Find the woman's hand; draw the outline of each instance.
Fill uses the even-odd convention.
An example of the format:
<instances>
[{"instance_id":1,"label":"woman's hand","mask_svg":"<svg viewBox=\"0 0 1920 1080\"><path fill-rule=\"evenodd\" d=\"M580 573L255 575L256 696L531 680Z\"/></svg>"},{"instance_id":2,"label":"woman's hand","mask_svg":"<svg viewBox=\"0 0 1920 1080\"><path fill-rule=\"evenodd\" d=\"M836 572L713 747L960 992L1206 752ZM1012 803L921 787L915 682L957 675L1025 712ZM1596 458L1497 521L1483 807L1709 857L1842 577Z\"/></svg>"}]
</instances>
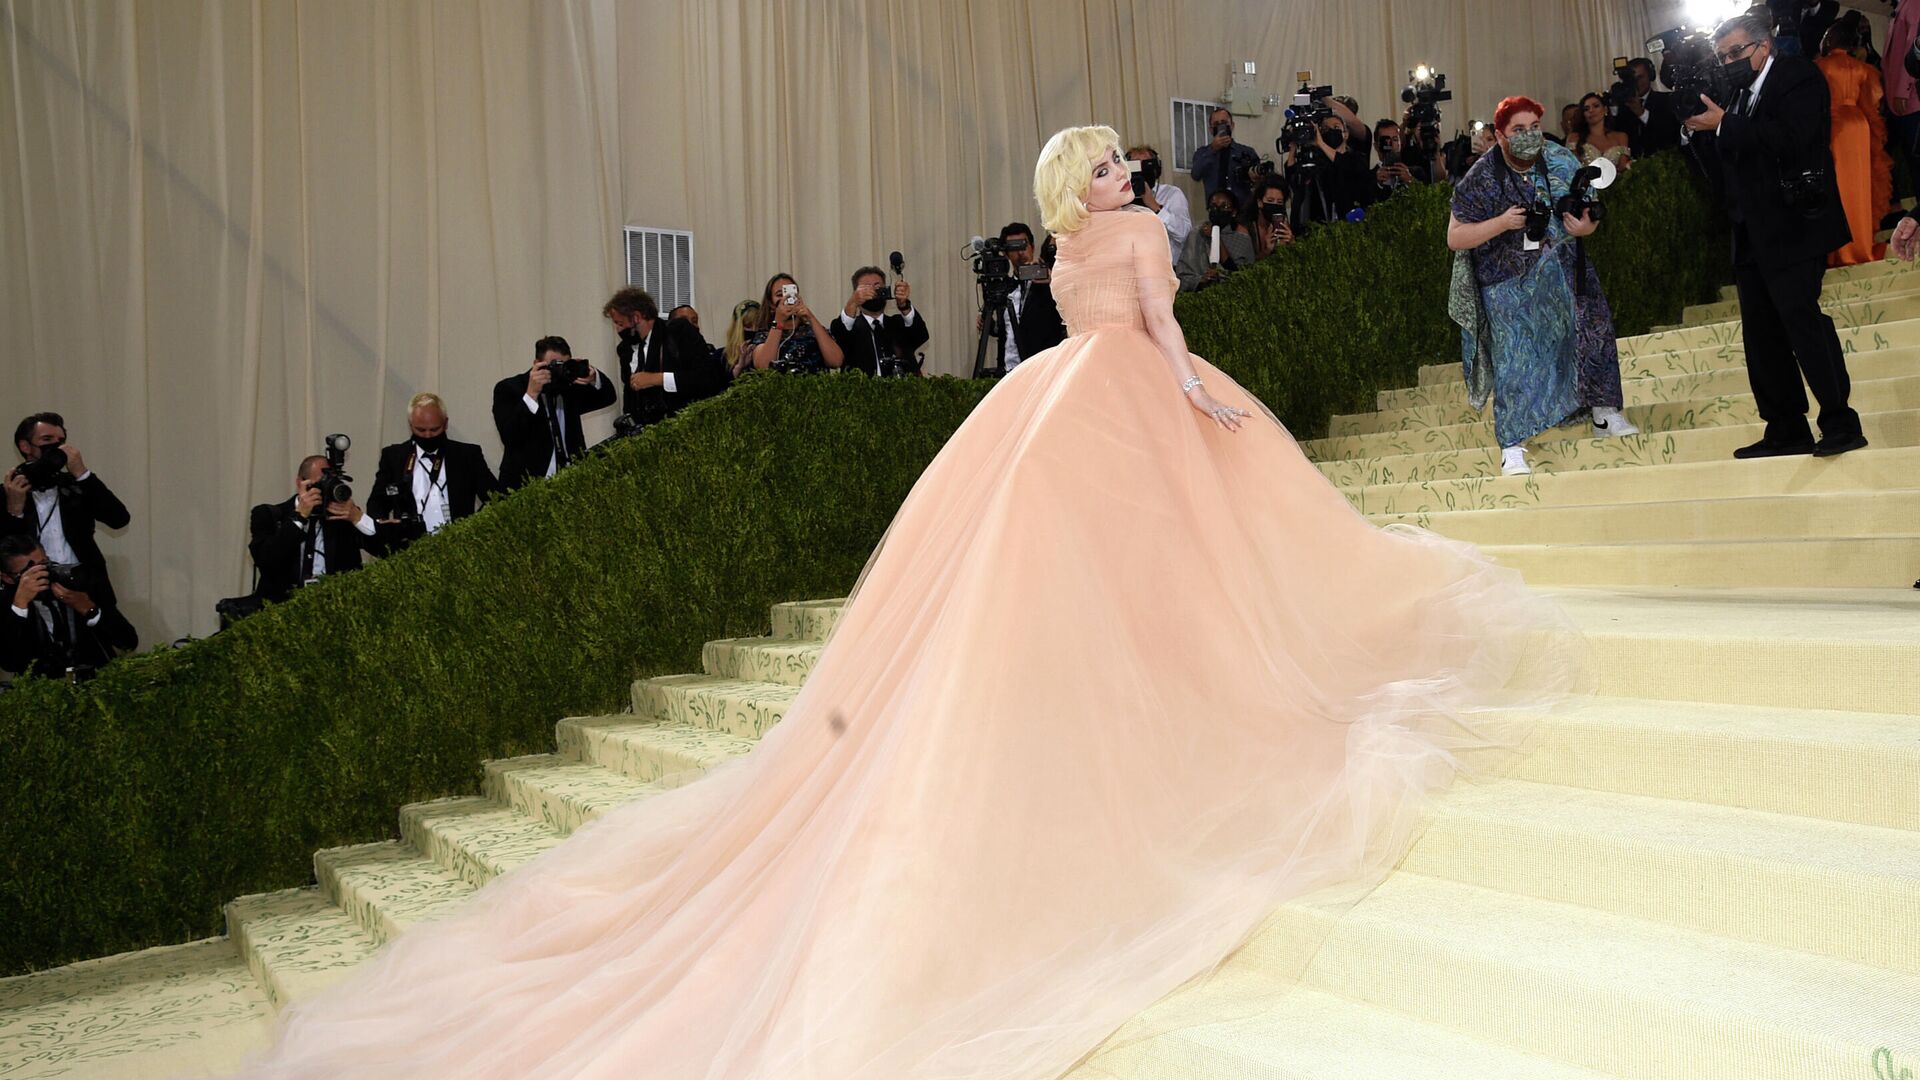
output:
<instances>
[{"instance_id":1,"label":"woman's hand","mask_svg":"<svg viewBox=\"0 0 1920 1080\"><path fill-rule=\"evenodd\" d=\"M1248 411L1227 406L1219 402L1202 386L1197 386L1186 394L1189 403L1198 411L1207 416L1227 431L1239 431L1241 424L1241 418L1251 415Z\"/></svg>"}]
</instances>

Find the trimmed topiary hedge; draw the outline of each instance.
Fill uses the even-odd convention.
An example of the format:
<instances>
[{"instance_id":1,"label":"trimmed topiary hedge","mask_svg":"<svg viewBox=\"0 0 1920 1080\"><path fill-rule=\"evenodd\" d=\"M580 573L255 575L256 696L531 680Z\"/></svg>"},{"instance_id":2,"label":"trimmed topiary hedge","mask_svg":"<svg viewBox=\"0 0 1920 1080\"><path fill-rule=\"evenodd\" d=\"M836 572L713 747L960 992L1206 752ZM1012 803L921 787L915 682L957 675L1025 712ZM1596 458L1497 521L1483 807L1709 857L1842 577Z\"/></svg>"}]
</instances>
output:
<instances>
[{"instance_id":1,"label":"trimmed topiary hedge","mask_svg":"<svg viewBox=\"0 0 1920 1080\"><path fill-rule=\"evenodd\" d=\"M0 697L0 947L0 975L218 932L226 899L309 882L314 849L392 835L399 804L473 790L483 759L550 750L557 717L619 708L634 676L695 670L705 640L764 632L770 603L845 592L919 473L990 386L949 379L899 381L754 375L729 392L364 570L319 584L207 641L118 661L85 686L28 678ZM1447 189L1407 191L1357 225L1330 228L1176 307L1191 345L1260 395L1302 437L1322 433L1330 414L1370 410L1377 389L1413 383L1420 363L1457 362L1457 334L1445 317ZM1672 320L1728 278L1723 220L1672 155L1643 162L1607 197L1612 213L1592 247L1624 335Z\"/></svg>"}]
</instances>

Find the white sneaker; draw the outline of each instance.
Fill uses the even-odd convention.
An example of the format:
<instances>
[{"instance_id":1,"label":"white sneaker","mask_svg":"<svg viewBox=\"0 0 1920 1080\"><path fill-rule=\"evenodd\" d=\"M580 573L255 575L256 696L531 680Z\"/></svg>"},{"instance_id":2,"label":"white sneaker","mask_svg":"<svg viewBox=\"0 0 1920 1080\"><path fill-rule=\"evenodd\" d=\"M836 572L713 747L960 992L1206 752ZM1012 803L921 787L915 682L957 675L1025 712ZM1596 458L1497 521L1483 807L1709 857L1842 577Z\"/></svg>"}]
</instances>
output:
<instances>
[{"instance_id":1,"label":"white sneaker","mask_svg":"<svg viewBox=\"0 0 1920 1080\"><path fill-rule=\"evenodd\" d=\"M1514 446L1503 449L1502 474L1507 475L1524 475L1532 473L1526 457L1526 449L1522 446Z\"/></svg>"},{"instance_id":2,"label":"white sneaker","mask_svg":"<svg viewBox=\"0 0 1920 1080\"><path fill-rule=\"evenodd\" d=\"M1639 429L1624 418L1618 409L1602 407L1597 407L1592 410L1592 425L1593 437L1597 438L1630 436L1639 433Z\"/></svg>"}]
</instances>

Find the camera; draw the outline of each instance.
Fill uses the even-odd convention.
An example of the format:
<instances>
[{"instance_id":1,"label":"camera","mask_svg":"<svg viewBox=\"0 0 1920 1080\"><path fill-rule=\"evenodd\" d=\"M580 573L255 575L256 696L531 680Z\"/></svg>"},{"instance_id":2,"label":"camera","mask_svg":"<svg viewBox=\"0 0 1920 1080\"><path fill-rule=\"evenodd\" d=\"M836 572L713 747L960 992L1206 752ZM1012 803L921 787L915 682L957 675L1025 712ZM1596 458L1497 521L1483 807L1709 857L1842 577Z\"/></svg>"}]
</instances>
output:
<instances>
[{"instance_id":1,"label":"camera","mask_svg":"<svg viewBox=\"0 0 1920 1080\"><path fill-rule=\"evenodd\" d=\"M1418 66L1409 73L1409 83L1402 91L1401 99L1410 106L1407 113L1408 124L1422 137L1414 141L1424 146L1437 143L1441 124L1441 118L1438 103L1452 100L1453 96L1446 86L1446 76L1423 64Z\"/></svg>"},{"instance_id":2,"label":"camera","mask_svg":"<svg viewBox=\"0 0 1920 1080\"><path fill-rule=\"evenodd\" d=\"M385 500L391 508L389 514L395 523L404 526L419 525L422 518L414 508L411 494L407 492L397 483L388 483L383 489Z\"/></svg>"},{"instance_id":3,"label":"camera","mask_svg":"<svg viewBox=\"0 0 1920 1080\"><path fill-rule=\"evenodd\" d=\"M1302 72L1297 74L1302 82L1286 112L1280 136L1276 140L1276 150L1283 155L1290 150L1297 150L1295 163L1310 170L1326 163L1317 145L1318 131L1323 122L1334 115L1324 100L1334 94L1332 85L1310 86L1311 72Z\"/></svg>"},{"instance_id":4,"label":"camera","mask_svg":"<svg viewBox=\"0 0 1920 1080\"><path fill-rule=\"evenodd\" d=\"M57 486L61 475L67 467L68 457L60 446L43 446L37 459L22 463L17 470L34 490L47 490Z\"/></svg>"},{"instance_id":5,"label":"camera","mask_svg":"<svg viewBox=\"0 0 1920 1080\"><path fill-rule=\"evenodd\" d=\"M881 302L891 301L893 298L893 290L891 286L887 284L881 284L875 288L872 294L872 299Z\"/></svg>"},{"instance_id":6,"label":"camera","mask_svg":"<svg viewBox=\"0 0 1920 1080\"><path fill-rule=\"evenodd\" d=\"M1626 57L1614 57L1613 62L1613 80L1605 95L1605 99L1610 107L1614 109L1625 107L1636 94L1629 62Z\"/></svg>"},{"instance_id":7,"label":"camera","mask_svg":"<svg viewBox=\"0 0 1920 1080\"><path fill-rule=\"evenodd\" d=\"M1525 225L1524 234L1530 251L1543 243L1546 238L1552 211L1544 201L1539 201L1525 208Z\"/></svg>"},{"instance_id":8,"label":"camera","mask_svg":"<svg viewBox=\"0 0 1920 1080\"><path fill-rule=\"evenodd\" d=\"M1143 160L1130 158L1128 162L1136 205L1144 202L1144 195L1156 186L1162 174L1162 163L1156 155Z\"/></svg>"},{"instance_id":9,"label":"camera","mask_svg":"<svg viewBox=\"0 0 1920 1080\"><path fill-rule=\"evenodd\" d=\"M1701 29L1690 31L1675 28L1658 35L1647 43L1649 52L1660 57L1660 79L1672 89L1669 100L1678 118L1683 121L1704 111L1706 107L1700 100L1701 94L1724 106L1731 104L1734 92L1714 51L1711 30Z\"/></svg>"},{"instance_id":10,"label":"camera","mask_svg":"<svg viewBox=\"0 0 1920 1080\"><path fill-rule=\"evenodd\" d=\"M323 504L351 502L353 495L351 484L352 478L345 470L346 455L352 441L346 434L335 433L327 436L324 442L324 453L327 463L314 483L314 489L320 492Z\"/></svg>"},{"instance_id":11,"label":"camera","mask_svg":"<svg viewBox=\"0 0 1920 1080\"><path fill-rule=\"evenodd\" d=\"M1782 196L1788 207L1806 218L1814 218L1822 213L1827 204L1826 190L1828 173L1825 169L1813 168L1783 173L1779 182Z\"/></svg>"},{"instance_id":12,"label":"camera","mask_svg":"<svg viewBox=\"0 0 1920 1080\"><path fill-rule=\"evenodd\" d=\"M86 592L90 581L83 567L76 564L65 564L48 561L42 564L47 568L49 583L74 592Z\"/></svg>"},{"instance_id":13,"label":"camera","mask_svg":"<svg viewBox=\"0 0 1920 1080\"><path fill-rule=\"evenodd\" d=\"M591 374L590 363L588 359L568 357L546 363L542 366L550 375L550 381L544 389L547 394L559 393L566 384L581 379L588 378Z\"/></svg>"},{"instance_id":14,"label":"camera","mask_svg":"<svg viewBox=\"0 0 1920 1080\"><path fill-rule=\"evenodd\" d=\"M1571 183L1569 192L1557 201L1555 207L1556 213L1579 217L1585 212L1595 224L1602 220L1605 208L1598 202L1597 191L1609 187L1617 175L1610 161L1603 158L1576 171Z\"/></svg>"}]
</instances>

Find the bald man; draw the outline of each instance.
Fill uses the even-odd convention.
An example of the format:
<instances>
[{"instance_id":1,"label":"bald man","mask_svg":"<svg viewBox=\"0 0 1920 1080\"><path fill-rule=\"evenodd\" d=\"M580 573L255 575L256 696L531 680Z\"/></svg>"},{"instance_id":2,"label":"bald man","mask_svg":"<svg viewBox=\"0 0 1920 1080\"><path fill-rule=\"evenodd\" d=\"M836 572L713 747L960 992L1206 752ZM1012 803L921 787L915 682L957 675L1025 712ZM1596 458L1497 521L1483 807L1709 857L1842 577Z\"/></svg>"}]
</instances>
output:
<instances>
[{"instance_id":1,"label":"bald man","mask_svg":"<svg viewBox=\"0 0 1920 1080\"><path fill-rule=\"evenodd\" d=\"M443 401L436 394L420 393L410 401L408 417L411 438L383 448L367 508L378 525L382 549L389 553L476 511L481 501L502 490L479 445L451 440L447 434L448 418Z\"/></svg>"}]
</instances>

